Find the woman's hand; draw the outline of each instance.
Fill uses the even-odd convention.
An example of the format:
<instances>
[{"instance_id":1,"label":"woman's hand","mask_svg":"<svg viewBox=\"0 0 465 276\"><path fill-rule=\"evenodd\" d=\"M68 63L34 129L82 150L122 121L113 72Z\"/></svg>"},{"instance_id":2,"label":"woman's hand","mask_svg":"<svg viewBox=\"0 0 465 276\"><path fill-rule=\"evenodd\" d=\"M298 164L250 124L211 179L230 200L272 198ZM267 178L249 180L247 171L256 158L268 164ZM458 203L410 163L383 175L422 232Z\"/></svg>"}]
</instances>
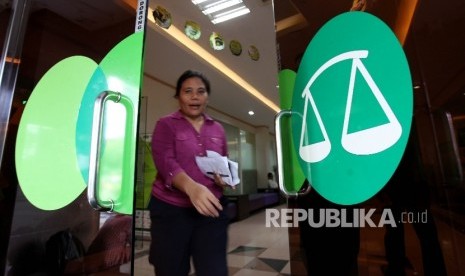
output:
<instances>
[{"instance_id":1,"label":"woman's hand","mask_svg":"<svg viewBox=\"0 0 465 276\"><path fill-rule=\"evenodd\" d=\"M195 185L190 185L186 192L190 199L192 203L198 212L203 215L213 217L218 217L219 215L218 210L222 210L222 206L218 198L217 199L214 195L206 186L196 183Z\"/></svg>"},{"instance_id":2,"label":"woman's hand","mask_svg":"<svg viewBox=\"0 0 465 276\"><path fill-rule=\"evenodd\" d=\"M223 209L221 204L218 198L205 186L201 184L196 182L191 178L184 172L181 172L174 176L172 181L174 187L183 192L187 194L191 202L199 213L206 216L217 217L219 216L219 212ZM219 175L214 177L219 179L220 183L219 185L223 184L226 185Z\"/></svg>"}]
</instances>

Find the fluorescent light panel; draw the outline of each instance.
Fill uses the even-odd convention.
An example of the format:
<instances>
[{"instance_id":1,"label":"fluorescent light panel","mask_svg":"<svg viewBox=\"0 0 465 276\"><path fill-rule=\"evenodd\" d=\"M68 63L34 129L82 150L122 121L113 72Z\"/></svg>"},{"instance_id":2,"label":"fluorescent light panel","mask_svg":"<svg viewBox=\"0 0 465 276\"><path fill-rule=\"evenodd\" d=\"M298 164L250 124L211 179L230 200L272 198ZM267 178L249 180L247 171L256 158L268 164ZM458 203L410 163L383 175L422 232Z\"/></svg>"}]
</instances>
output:
<instances>
[{"instance_id":1,"label":"fluorescent light panel","mask_svg":"<svg viewBox=\"0 0 465 276\"><path fill-rule=\"evenodd\" d=\"M215 24L222 22L241 16L250 12L250 10L244 6L244 7L239 8L232 10L231 11L222 13L217 15L212 19L212 23Z\"/></svg>"},{"instance_id":2,"label":"fluorescent light panel","mask_svg":"<svg viewBox=\"0 0 465 276\"><path fill-rule=\"evenodd\" d=\"M212 4L210 4L205 7L207 9L205 9L201 11L205 14L211 14L219 11L224 10L235 5L242 3L242 1L240 0L228 0L224 1L220 1Z\"/></svg>"},{"instance_id":3,"label":"fluorescent light panel","mask_svg":"<svg viewBox=\"0 0 465 276\"><path fill-rule=\"evenodd\" d=\"M209 0L192 0L192 3L196 5L203 3Z\"/></svg>"},{"instance_id":4,"label":"fluorescent light panel","mask_svg":"<svg viewBox=\"0 0 465 276\"><path fill-rule=\"evenodd\" d=\"M209 17L213 24L215 24L226 21L239 16L249 13L250 11L245 5L242 0L191 0L203 13Z\"/></svg>"}]
</instances>

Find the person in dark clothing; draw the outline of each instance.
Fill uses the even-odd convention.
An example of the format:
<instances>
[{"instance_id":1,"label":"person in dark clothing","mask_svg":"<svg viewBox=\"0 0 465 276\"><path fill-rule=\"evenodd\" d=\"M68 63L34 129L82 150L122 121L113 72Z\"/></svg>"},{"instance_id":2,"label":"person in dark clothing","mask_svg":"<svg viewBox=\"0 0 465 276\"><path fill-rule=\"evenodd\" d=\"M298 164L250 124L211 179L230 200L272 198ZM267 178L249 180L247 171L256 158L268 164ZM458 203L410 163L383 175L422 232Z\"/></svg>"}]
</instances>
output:
<instances>
[{"instance_id":1,"label":"person in dark clothing","mask_svg":"<svg viewBox=\"0 0 465 276\"><path fill-rule=\"evenodd\" d=\"M406 255L404 229L404 223L407 223L406 215L411 215L415 220L410 221L419 240L421 248L423 268L425 276L442 276L447 275L444 260L438 238L436 226L430 208L430 204L426 180L422 172L420 156L417 148L415 132L412 130L403 156L395 172L382 192L386 196L390 203L387 207L390 208L395 219L397 228L387 224L384 240L386 257L388 264L385 273L388 276L401 276L405 275L405 269L409 262Z\"/></svg>"},{"instance_id":2,"label":"person in dark clothing","mask_svg":"<svg viewBox=\"0 0 465 276\"><path fill-rule=\"evenodd\" d=\"M358 275L358 257L360 246L360 229L357 227L327 227L324 225L321 227L313 227L306 221L299 222L301 244L301 248L304 253L307 272L308 276L324 276L328 275L349 276L353 276ZM320 222L320 210L330 209L339 210L345 209L348 216L347 221L353 221L353 214L352 210L356 206L345 206L336 204L329 201L324 198L313 188L308 194L297 199L297 207L307 210L313 210L313 222ZM305 179L304 188L309 184Z\"/></svg>"}]
</instances>

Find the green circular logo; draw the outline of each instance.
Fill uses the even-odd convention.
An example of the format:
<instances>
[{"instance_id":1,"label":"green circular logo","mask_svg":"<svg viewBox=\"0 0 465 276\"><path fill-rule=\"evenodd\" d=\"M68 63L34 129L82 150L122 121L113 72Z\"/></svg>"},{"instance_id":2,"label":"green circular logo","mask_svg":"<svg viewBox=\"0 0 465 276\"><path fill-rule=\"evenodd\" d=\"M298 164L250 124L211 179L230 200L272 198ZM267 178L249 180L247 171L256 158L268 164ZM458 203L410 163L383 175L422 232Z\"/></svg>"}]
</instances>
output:
<instances>
[{"instance_id":1,"label":"green circular logo","mask_svg":"<svg viewBox=\"0 0 465 276\"><path fill-rule=\"evenodd\" d=\"M373 15L362 12L347 12L332 19L320 29L307 48L298 71L293 94L291 123L295 150L304 173L314 189L327 199L335 203L347 205L360 203L375 195L388 181L396 169L404 151L410 130L413 106L412 85L409 68L404 52L396 37L386 24Z\"/></svg>"}]
</instances>

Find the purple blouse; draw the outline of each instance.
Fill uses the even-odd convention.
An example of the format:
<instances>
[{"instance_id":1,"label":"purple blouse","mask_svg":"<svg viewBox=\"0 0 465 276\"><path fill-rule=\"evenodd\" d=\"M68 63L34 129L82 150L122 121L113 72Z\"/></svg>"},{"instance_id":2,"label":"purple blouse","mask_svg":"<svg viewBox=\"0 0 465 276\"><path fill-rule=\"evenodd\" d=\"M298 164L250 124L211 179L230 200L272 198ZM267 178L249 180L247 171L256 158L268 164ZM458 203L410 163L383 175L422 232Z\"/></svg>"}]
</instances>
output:
<instances>
[{"instance_id":1,"label":"purple blouse","mask_svg":"<svg viewBox=\"0 0 465 276\"><path fill-rule=\"evenodd\" d=\"M200 133L183 117L182 112L178 111L158 119L152 137L152 152L157 172L156 178L153 184L152 195L159 199L171 204L182 207L192 207L189 197L184 193L172 187L172 178L180 172L184 172L188 175L195 181L208 187L217 198L221 197L223 192L222 188L215 184L213 180L203 174L198 167L195 160L195 156L206 156L206 150L213 150L224 156L228 156L225 132L223 126L204 113L204 123L201 128Z\"/></svg>"}]
</instances>

